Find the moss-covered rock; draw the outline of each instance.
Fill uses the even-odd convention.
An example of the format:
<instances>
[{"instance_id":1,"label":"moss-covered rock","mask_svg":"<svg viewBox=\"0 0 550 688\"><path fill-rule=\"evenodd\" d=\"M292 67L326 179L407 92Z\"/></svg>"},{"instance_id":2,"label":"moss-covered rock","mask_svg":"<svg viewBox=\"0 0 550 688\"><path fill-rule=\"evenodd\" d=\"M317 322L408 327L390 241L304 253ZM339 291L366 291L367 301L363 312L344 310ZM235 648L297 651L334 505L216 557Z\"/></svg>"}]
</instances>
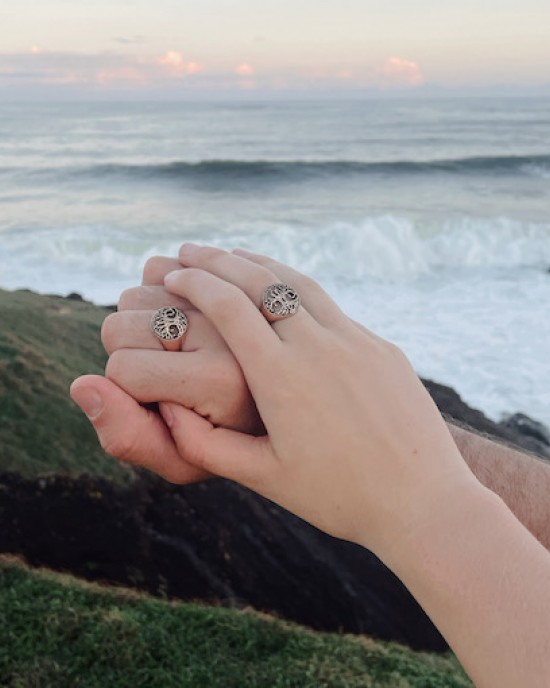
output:
<instances>
[{"instance_id":1,"label":"moss-covered rock","mask_svg":"<svg viewBox=\"0 0 550 688\"><path fill-rule=\"evenodd\" d=\"M107 359L98 334L107 310L82 301L52 296L42 296L26 291L11 292L0 290L0 470L16 471L27 477L56 472L74 476L86 473L101 475L126 483L132 476L131 471L105 455L98 444L95 433L86 418L69 397L68 390L73 378L85 373L102 373Z\"/></svg>"}]
</instances>

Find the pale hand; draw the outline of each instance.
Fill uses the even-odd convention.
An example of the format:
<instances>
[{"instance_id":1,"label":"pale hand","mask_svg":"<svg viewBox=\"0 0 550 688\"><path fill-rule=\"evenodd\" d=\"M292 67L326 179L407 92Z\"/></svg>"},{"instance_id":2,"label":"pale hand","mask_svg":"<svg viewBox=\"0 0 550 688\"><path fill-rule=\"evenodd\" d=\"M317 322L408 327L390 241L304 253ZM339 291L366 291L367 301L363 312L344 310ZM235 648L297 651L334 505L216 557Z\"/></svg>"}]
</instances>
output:
<instances>
[{"instance_id":1,"label":"pale hand","mask_svg":"<svg viewBox=\"0 0 550 688\"><path fill-rule=\"evenodd\" d=\"M268 434L259 438L215 426L194 412L175 404L161 404L161 411L185 460L207 471L241 482L329 533L361 543L379 553L396 538L430 518L447 499L481 487L464 462L438 410L401 350L353 323L315 282L265 258L263 266L256 260L215 249L183 245L179 260L185 267L165 277L166 290L191 302L215 325L239 363ZM266 285L286 280L301 293L303 307L292 317L270 325L257 309Z\"/></svg>"}]
</instances>

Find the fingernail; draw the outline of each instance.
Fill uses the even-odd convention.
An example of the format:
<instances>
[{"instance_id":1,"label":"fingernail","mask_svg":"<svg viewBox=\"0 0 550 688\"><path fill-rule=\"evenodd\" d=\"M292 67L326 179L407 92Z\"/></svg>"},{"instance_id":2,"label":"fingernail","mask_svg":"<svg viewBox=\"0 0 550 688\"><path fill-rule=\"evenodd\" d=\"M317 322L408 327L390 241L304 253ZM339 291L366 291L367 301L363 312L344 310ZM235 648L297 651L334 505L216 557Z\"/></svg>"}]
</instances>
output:
<instances>
[{"instance_id":1,"label":"fingernail","mask_svg":"<svg viewBox=\"0 0 550 688\"><path fill-rule=\"evenodd\" d=\"M91 420L95 420L100 414L104 406L102 398L95 390L87 388L78 388L71 392L72 398L87 416Z\"/></svg>"},{"instance_id":2,"label":"fingernail","mask_svg":"<svg viewBox=\"0 0 550 688\"><path fill-rule=\"evenodd\" d=\"M244 249L240 248L235 248L232 252L237 255L244 257L249 257L254 254Z\"/></svg>"},{"instance_id":3,"label":"fingernail","mask_svg":"<svg viewBox=\"0 0 550 688\"><path fill-rule=\"evenodd\" d=\"M199 245L190 242L186 242L188 243L185 243L181 246L179 251L180 255L189 255L191 254L199 248L200 248Z\"/></svg>"},{"instance_id":4,"label":"fingernail","mask_svg":"<svg viewBox=\"0 0 550 688\"><path fill-rule=\"evenodd\" d=\"M159 403L159 409L161 414L164 421L168 427L172 427L174 421L174 417L172 412L169 406L164 403Z\"/></svg>"}]
</instances>

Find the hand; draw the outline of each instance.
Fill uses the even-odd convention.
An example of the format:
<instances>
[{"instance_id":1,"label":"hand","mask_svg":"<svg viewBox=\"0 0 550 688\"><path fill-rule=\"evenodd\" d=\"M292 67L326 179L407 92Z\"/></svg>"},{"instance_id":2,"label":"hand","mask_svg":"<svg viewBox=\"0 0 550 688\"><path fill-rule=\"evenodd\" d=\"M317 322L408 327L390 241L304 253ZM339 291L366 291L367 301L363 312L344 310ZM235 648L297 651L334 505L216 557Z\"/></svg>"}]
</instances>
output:
<instances>
[{"instance_id":1,"label":"hand","mask_svg":"<svg viewBox=\"0 0 550 688\"><path fill-rule=\"evenodd\" d=\"M216 329L187 301L164 290L164 276L181 266L177 259L154 256L145 263L142 285L122 292L118 305L118 312L107 317L102 328L102 340L107 351L111 356L106 372L107 379L96 376L82 376L70 390L78 404L89 394L104 400L100 415L94 412L91 419L103 447L107 453L126 462L154 470L171 482L185 483L207 478L209 474L189 465L180 457L158 416L135 402L175 401L195 410L219 426L260 434L265 431L239 365ZM149 321L153 311L168 304L183 308L190 315L191 325L183 350L187 355L166 355L159 341L149 332ZM307 278L279 263L279 272L283 279L293 282L300 291L307 291ZM258 264L269 263L269 258L247 253L248 259ZM184 378L188 384L166 386L167 379ZM189 355L195 347L200 351L200 357ZM155 372L152 386L150 372L153 368Z\"/></svg>"},{"instance_id":2,"label":"hand","mask_svg":"<svg viewBox=\"0 0 550 688\"><path fill-rule=\"evenodd\" d=\"M182 456L192 465L240 482L285 507L329 533L364 544L380 554L387 544L427 518L454 494L480 486L463 461L440 414L403 353L393 345L351 322L317 284L266 258L262 265L241 255L232 255L219 250L185 245L179 257L185 268L169 274L164 281L168 292L188 300L214 324L239 362L268 434L258 438L215 426L200 415L173 403L159 405ZM301 293L303 306L295 316L270 325L257 309L265 286L286 280Z\"/></svg>"},{"instance_id":3,"label":"hand","mask_svg":"<svg viewBox=\"0 0 550 688\"><path fill-rule=\"evenodd\" d=\"M264 430L240 368L215 328L188 303L164 290L163 279L166 273L180 266L177 260L159 257L150 259L144 268L143 286L125 291L118 304L119 312L107 317L102 330L102 338L107 352L113 354L106 370L107 377L88 375L78 378L71 387L71 395L87 414L97 433L100 443L107 453L123 461L152 470L171 482L183 484L207 478L210 474L189 464L180 456L172 438L160 416L138 403L165 399L187 404L216 424L259 434ZM150 333L149 322L152 311L166 305L175 305L186 310L192 324L183 352L174 359L174 352L164 352L161 343ZM172 385L172 390L155 398L151 384L151 369L162 378L188 378L192 384ZM139 346L149 348L150 352L137 350Z\"/></svg>"},{"instance_id":4,"label":"hand","mask_svg":"<svg viewBox=\"0 0 550 688\"><path fill-rule=\"evenodd\" d=\"M216 425L261 435L264 429L245 381L241 368L212 323L187 301L167 292L163 285L164 276L173 269L182 267L176 260L162 257L150 258L144 269L143 286L124 291L119 300L118 311L105 318L102 329L102 340L109 357L105 375L140 403L171 401L192 409ZM166 352L158 338L151 332L149 324L155 309L171 305L185 310L189 322L189 328L180 352Z\"/></svg>"}]
</instances>

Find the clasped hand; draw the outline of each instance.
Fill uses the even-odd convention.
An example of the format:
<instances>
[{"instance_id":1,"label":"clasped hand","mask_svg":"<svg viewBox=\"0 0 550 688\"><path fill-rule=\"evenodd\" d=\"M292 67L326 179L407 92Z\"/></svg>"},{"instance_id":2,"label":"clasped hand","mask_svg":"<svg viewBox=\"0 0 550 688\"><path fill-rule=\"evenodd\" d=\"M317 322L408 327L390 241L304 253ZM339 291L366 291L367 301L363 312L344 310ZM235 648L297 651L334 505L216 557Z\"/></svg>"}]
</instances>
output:
<instances>
[{"instance_id":1,"label":"clasped hand","mask_svg":"<svg viewBox=\"0 0 550 688\"><path fill-rule=\"evenodd\" d=\"M122 293L118 312L107 317L101 335L109 357L105 378L86 375L73 383L71 393L91 419L103 448L115 457L147 468L176 483L192 482L214 474L240 482L331 534L363 544L384 558L401 538L433 519L446 501L481 487L460 455L439 412L401 350L348 318L316 282L273 260L239 251L231 252L185 244L177 260L153 257L145 267L143 285ZM166 352L147 326L154 310L167 304L183 308L189 317L189 330L181 352ZM258 309L265 286L278 282L290 283L301 295L302 306L296 315L270 325ZM159 401L160 415L141 404Z\"/></svg>"}]
</instances>

